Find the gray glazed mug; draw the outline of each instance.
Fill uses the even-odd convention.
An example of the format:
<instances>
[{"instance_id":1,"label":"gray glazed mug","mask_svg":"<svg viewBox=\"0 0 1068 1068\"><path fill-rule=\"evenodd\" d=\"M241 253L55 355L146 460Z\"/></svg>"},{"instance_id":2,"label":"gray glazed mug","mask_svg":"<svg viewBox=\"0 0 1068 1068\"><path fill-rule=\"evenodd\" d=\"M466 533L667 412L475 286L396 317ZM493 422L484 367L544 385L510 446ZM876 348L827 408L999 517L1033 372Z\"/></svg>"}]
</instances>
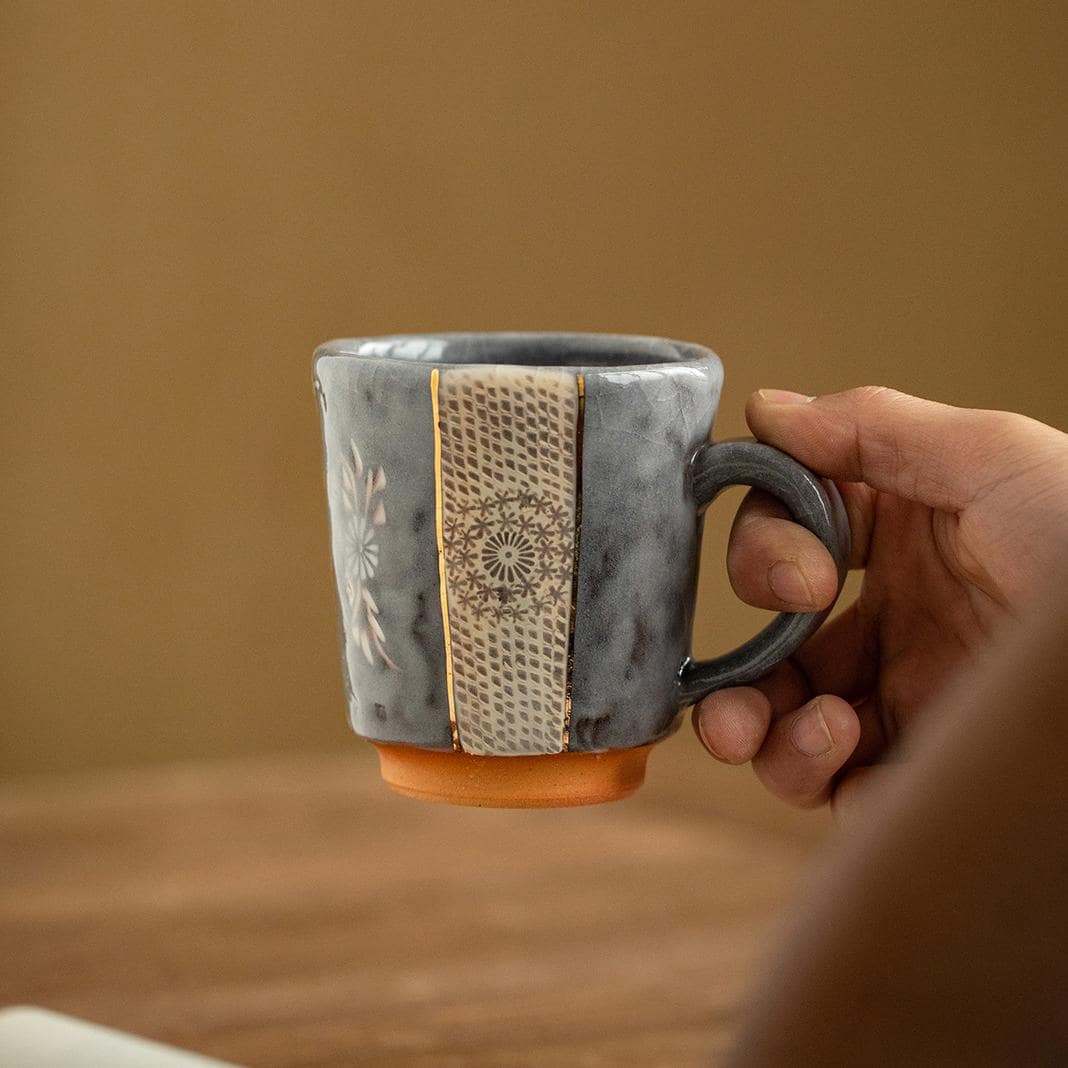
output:
<instances>
[{"instance_id":1,"label":"gray glazed mug","mask_svg":"<svg viewBox=\"0 0 1068 1068\"><path fill-rule=\"evenodd\" d=\"M781 614L744 646L714 660L695 662L689 657L703 508L725 487L739 483L769 491L829 548L843 576L849 533L838 493L784 453L759 443L708 441L722 385L722 364L712 351L696 345L653 338L606 335L474 333L336 340L319 347L313 364L323 423L333 555L340 605L345 686L354 730L378 746L384 779L407 795L477 805L543 806L590 803L625 796L641 783L649 747L677 728L683 709L713 690L754 680L792 652L827 614Z\"/></svg>"}]
</instances>

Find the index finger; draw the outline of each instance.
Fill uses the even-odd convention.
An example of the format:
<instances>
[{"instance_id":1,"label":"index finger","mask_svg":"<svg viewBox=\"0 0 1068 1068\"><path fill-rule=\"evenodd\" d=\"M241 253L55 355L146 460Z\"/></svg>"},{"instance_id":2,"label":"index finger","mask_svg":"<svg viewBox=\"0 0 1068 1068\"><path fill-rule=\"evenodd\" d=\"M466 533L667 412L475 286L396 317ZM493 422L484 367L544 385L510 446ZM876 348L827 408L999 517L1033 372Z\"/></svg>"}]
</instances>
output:
<instances>
[{"instance_id":1,"label":"index finger","mask_svg":"<svg viewBox=\"0 0 1068 1068\"><path fill-rule=\"evenodd\" d=\"M981 492L989 479L988 456L1004 446L995 430L1002 413L966 409L917 398L884 387L865 387L813 398L776 390L762 390L750 396L745 415L754 433L762 440L783 449L821 475L846 481L863 482L877 489L946 511L960 511Z\"/></svg>"}]
</instances>

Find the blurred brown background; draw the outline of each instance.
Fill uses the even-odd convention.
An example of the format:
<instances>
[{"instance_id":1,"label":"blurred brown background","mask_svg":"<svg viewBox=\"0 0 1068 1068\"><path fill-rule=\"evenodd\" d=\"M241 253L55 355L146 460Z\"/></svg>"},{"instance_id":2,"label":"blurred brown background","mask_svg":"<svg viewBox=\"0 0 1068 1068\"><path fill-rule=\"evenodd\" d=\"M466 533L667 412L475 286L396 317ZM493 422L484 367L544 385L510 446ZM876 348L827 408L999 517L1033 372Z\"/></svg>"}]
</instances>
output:
<instances>
[{"instance_id":1,"label":"blurred brown background","mask_svg":"<svg viewBox=\"0 0 1068 1068\"><path fill-rule=\"evenodd\" d=\"M717 433L740 435L745 395L763 385L822 392L871 381L965 405L1010 407L1062 426L1067 422L1064 177L1068 34L1058 5L596 3L277 4L7 3L0 8L2 167L2 665L0 771L18 773L230 753L351 747L342 694L310 354L316 342L339 335L451 329L564 329L652 333L705 342L724 357L728 381ZM722 556L736 495L712 511L697 650L725 649L752 631L760 615L736 604L723 576Z\"/></svg>"}]
</instances>

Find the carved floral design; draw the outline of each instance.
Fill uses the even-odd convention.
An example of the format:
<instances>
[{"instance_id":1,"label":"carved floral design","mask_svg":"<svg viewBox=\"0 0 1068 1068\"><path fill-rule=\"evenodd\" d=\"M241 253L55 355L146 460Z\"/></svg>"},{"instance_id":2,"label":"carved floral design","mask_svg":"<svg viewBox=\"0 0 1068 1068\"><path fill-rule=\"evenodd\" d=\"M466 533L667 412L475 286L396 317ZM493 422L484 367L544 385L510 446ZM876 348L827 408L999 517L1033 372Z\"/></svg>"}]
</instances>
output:
<instances>
[{"instance_id":1,"label":"carved floral design","mask_svg":"<svg viewBox=\"0 0 1068 1068\"><path fill-rule=\"evenodd\" d=\"M366 466L355 443L350 441L351 463L343 459L341 467L342 502L344 511L343 534L342 589L347 608L346 623L349 634L361 650L368 663L374 664L379 659L392 669L399 669L386 651L385 635L379 622L379 608L372 593L371 586L379 567L380 539L387 521L384 503L381 496L386 487L386 476L383 468Z\"/></svg>"}]
</instances>

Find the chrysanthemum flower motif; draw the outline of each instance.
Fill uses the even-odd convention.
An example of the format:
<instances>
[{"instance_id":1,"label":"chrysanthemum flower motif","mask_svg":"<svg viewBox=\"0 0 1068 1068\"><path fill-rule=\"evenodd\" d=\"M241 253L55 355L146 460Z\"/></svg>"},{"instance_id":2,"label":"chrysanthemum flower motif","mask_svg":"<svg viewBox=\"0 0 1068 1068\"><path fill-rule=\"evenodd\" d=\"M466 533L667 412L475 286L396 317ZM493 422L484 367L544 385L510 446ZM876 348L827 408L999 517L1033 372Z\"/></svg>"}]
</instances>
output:
<instances>
[{"instance_id":1,"label":"chrysanthemum flower motif","mask_svg":"<svg viewBox=\"0 0 1068 1068\"><path fill-rule=\"evenodd\" d=\"M449 598L474 617L495 621L529 619L551 608L570 593L573 550L570 532L574 512L557 504L550 495L519 491L494 493L465 507L460 513L443 518L443 544L449 555Z\"/></svg>"},{"instance_id":2,"label":"chrysanthemum flower motif","mask_svg":"<svg viewBox=\"0 0 1068 1068\"><path fill-rule=\"evenodd\" d=\"M492 578L513 585L529 577L536 561L536 555L533 547L526 537L512 530L505 530L493 532L485 541L481 554L482 565Z\"/></svg>"},{"instance_id":3,"label":"chrysanthemum flower motif","mask_svg":"<svg viewBox=\"0 0 1068 1068\"><path fill-rule=\"evenodd\" d=\"M386 515L383 501L379 497L386 487L386 476L382 467L366 467L355 443L351 441L351 464L342 460L341 470L344 546L342 586L347 607L348 627L350 635L370 665L380 659L393 670L399 669L386 652L385 636L378 619L379 609L371 591L371 585L379 566L379 539L386 524Z\"/></svg>"}]
</instances>

